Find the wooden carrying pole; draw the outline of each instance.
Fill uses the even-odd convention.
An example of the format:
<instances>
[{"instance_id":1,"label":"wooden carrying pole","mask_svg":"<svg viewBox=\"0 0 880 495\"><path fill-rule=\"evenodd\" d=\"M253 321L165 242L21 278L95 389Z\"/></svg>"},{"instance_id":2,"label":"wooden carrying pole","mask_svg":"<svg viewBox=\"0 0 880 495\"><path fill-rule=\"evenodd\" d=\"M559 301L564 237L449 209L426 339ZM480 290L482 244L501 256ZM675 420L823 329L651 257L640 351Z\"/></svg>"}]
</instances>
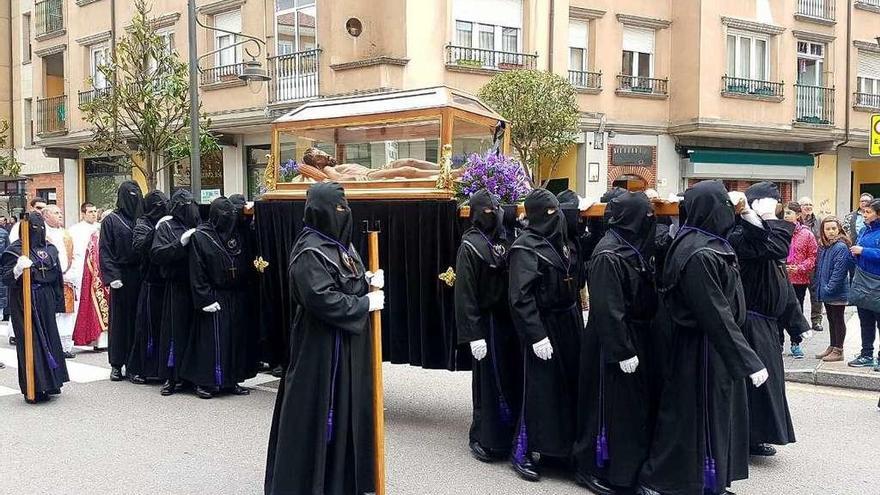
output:
<instances>
[{"instance_id":1,"label":"wooden carrying pole","mask_svg":"<svg viewBox=\"0 0 880 495\"><path fill-rule=\"evenodd\" d=\"M385 495L385 460L384 437L384 398L382 368L382 346L381 311L373 311L371 315L372 361L373 394L374 430L374 441L376 450L374 460L375 484L375 495ZM368 260L369 270L374 273L379 270L378 240L379 230L367 230L368 246Z\"/></svg>"},{"instance_id":2,"label":"wooden carrying pole","mask_svg":"<svg viewBox=\"0 0 880 495\"><path fill-rule=\"evenodd\" d=\"M679 215L679 203L672 203L660 200L656 200L652 202L656 216L675 216ZM582 217L601 217L604 215L606 204L602 203L595 203L586 210L580 213ZM459 214L461 218L468 218L470 209L466 204L459 209ZM523 204L517 204L517 215L524 214L525 210Z\"/></svg>"},{"instance_id":3,"label":"wooden carrying pole","mask_svg":"<svg viewBox=\"0 0 880 495\"><path fill-rule=\"evenodd\" d=\"M32 402L36 400L35 366L34 361L34 347L32 309L31 272L27 267L22 274L23 329L24 335L23 341L25 350L25 379L26 385L25 396L27 400ZM19 230L21 242L21 252L23 256L30 256L29 223L27 214L24 214L19 224Z\"/></svg>"}]
</instances>

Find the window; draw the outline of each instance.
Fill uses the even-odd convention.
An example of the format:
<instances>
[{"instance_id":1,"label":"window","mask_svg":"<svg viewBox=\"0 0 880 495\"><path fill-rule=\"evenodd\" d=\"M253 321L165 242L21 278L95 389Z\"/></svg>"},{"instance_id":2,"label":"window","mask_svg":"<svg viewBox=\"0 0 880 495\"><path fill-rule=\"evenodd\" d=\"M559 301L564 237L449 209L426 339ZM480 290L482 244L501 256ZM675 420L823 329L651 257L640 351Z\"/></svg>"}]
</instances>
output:
<instances>
[{"instance_id":1,"label":"window","mask_svg":"<svg viewBox=\"0 0 880 495\"><path fill-rule=\"evenodd\" d=\"M623 38L622 74L628 76L636 76L648 78L653 77L654 30L637 28L632 28L625 25Z\"/></svg>"},{"instance_id":2,"label":"window","mask_svg":"<svg viewBox=\"0 0 880 495\"><path fill-rule=\"evenodd\" d=\"M316 0L276 0L275 26L276 42L276 51L278 56L317 49L316 22Z\"/></svg>"},{"instance_id":3,"label":"window","mask_svg":"<svg viewBox=\"0 0 880 495\"><path fill-rule=\"evenodd\" d=\"M174 47L174 35L173 28L166 28L156 32L156 35L159 36L167 53L173 53L175 48ZM157 69L156 61L151 59L149 65L150 71L154 73Z\"/></svg>"},{"instance_id":4,"label":"window","mask_svg":"<svg viewBox=\"0 0 880 495\"><path fill-rule=\"evenodd\" d=\"M458 46L472 48L473 34L473 22L456 21L456 35L455 39Z\"/></svg>"},{"instance_id":5,"label":"window","mask_svg":"<svg viewBox=\"0 0 880 495\"><path fill-rule=\"evenodd\" d=\"M22 18L22 63L30 63L32 56L31 33L31 13L25 13Z\"/></svg>"},{"instance_id":6,"label":"window","mask_svg":"<svg viewBox=\"0 0 880 495\"><path fill-rule=\"evenodd\" d=\"M588 58L587 54L588 42L588 24L583 21L570 21L569 26L569 70L576 71L584 71L588 70Z\"/></svg>"},{"instance_id":7,"label":"window","mask_svg":"<svg viewBox=\"0 0 880 495\"><path fill-rule=\"evenodd\" d=\"M241 61L241 53L240 46L234 46L237 41L238 37L228 32L240 33L241 29L241 10L233 10L214 16L214 27L227 32L214 31L215 41L214 48L220 51L215 54L215 66L217 67L233 65Z\"/></svg>"},{"instance_id":8,"label":"window","mask_svg":"<svg viewBox=\"0 0 880 495\"><path fill-rule=\"evenodd\" d=\"M56 188L37 188L36 191L36 196L45 200L47 204L51 204L53 205L57 204L57 195Z\"/></svg>"},{"instance_id":9,"label":"window","mask_svg":"<svg viewBox=\"0 0 880 495\"><path fill-rule=\"evenodd\" d=\"M455 45L468 48L475 47L486 50L520 53L522 49L521 35L522 27L522 0L454 0L453 8L454 28L453 38Z\"/></svg>"},{"instance_id":10,"label":"window","mask_svg":"<svg viewBox=\"0 0 880 495\"><path fill-rule=\"evenodd\" d=\"M99 70L101 66L106 65L109 61L110 55L108 46L101 45L103 46L95 46L90 48L90 74L92 81L92 85L94 89L103 89L107 87L107 81L104 74Z\"/></svg>"},{"instance_id":11,"label":"window","mask_svg":"<svg viewBox=\"0 0 880 495\"><path fill-rule=\"evenodd\" d=\"M805 41L798 41L797 46L797 50L798 76L797 83L801 85L822 87L824 79L824 55L826 48L825 44Z\"/></svg>"},{"instance_id":12,"label":"window","mask_svg":"<svg viewBox=\"0 0 880 495\"><path fill-rule=\"evenodd\" d=\"M858 94L856 104L858 105L876 108L880 107L880 54L860 51L859 56L857 85L856 90Z\"/></svg>"},{"instance_id":13,"label":"window","mask_svg":"<svg viewBox=\"0 0 880 495\"><path fill-rule=\"evenodd\" d=\"M23 110L24 116L23 120L24 128L24 146L31 146L33 143L33 102L31 98L26 98L23 100L24 104Z\"/></svg>"},{"instance_id":14,"label":"window","mask_svg":"<svg viewBox=\"0 0 880 495\"><path fill-rule=\"evenodd\" d=\"M103 158L89 158L84 160L85 200L96 205L100 209L114 208L118 187L125 181L131 179L131 167L124 166L124 161L115 157L105 157Z\"/></svg>"},{"instance_id":15,"label":"window","mask_svg":"<svg viewBox=\"0 0 880 495\"><path fill-rule=\"evenodd\" d=\"M764 81L769 79L769 61L768 38L759 37L751 34L742 34L731 32L727 35L727 75L731 77Z\"/></svg>"}]
</instances>

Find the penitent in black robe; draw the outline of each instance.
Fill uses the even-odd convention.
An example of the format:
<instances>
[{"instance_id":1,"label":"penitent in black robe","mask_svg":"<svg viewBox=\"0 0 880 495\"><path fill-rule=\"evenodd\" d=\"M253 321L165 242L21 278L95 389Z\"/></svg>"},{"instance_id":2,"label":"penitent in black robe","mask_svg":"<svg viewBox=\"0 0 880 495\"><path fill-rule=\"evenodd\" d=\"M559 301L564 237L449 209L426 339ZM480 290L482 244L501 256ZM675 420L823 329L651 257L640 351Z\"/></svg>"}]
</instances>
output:
<instances>
[{"instance_id":1,"label":"penitent in black robe","mask_svg":"<svg viewBox=\"0 0 880 495\"><path fill-rule=\"evenodd\" d=\"M189 339L194 310L192 300L190 284L187 247L181 243L181 235L190 228L175 218L159 224L156 229L151 250L151 261L158 266L163 282L163 318L160 325L159 350L161 378L177 381Z\"/></svg>"},{"instance_id":2,"label":"penitent in black robe","mask_svg":"<svg viewBox=\"0 0 880 495\"><path fill-rule=\"evenodd\" d=\"M501 239L493 246L478 229L473 228L464 233L457 257L455 291L456 326L460 345L483 339L488 345L487 356L473 365L472 378L473 414L469 436L471 442L476 442L496 455L507 454L513 445L514 428L522 397L522 361L520 343L511 321L508 300L508 276L505 252L506 246Z\"/></svg>"},{"instance_id":3,"label":"penitent in black robe","mask_svg":"<svg viewBox=\"0 0 880 495\"><path fill-rule=\"evenodd\" d=\"M802 314L791 310L791 285L779 262L787 258L794 225L783 220L762 221L762 228L743 220L729 238L737 253L748 312L743 332L752 348L767 368L769 375L767 382L760 388L749 387L750 445L765 443L784 445L795 441L795 435L786 396L784 374L784 367L779 340L779 322L789 323L789 319L795 323L792 327L803 331L809 327Z\"/></svg>"},{"instance_id":4,"label":"penitent in black robe","mask_svg":"<svg viewBox=\"0 0 880 495\"><path fill-rule=\"evenodd\" d=\"M58 251L53 245L38 241L32 233L30 259L34 263L30 269L32 288L32 310L35 389L38 401L44 399L47 393L57 393L69 378L55 317L56 313L62 312L64 308L61 270L58 261ZM22 394L26 394L24 319L22 292L22 277L15 278L13 269L21 253L21 241L17 240L0 256L0 279L9 289L9 300L12 329L16 338L19 383Z\"/></svg>"},{"instance_id":5,"label":"penitent in black robe","mask_svg":"<svg viewBox=\"0 0 880 495\"><path fill-rule=\"evenodd\" d=\"M266 495L353 495L374 491L373 458L374 454L370 333L368 291L362 262L353 248L346 263L338 246L312 231L304 230L293 249L288 274L297 308L292 330L291 361L279 387L268 448L265 488Z\"/></svg>"},{"instance_id":6,"label":"penitent in black robe","mask_svg":"<svg viewBox=\"0 0 880 495\"><path fill-rule=\"evenodd\" d=\"M240 239L231 231L234 226L234 210L227 198L218 198L211 206L211 220L200 225L190 238L189 263L189 273L195 317L181 372L182 378L196 385L211 390L231 389L241 382L255 375L248 367L245 351L241 345L243 332L247 332L252 325L245 320L246 284L249 263L242 253ZM231 229L217 228L214 219L217 214L225 217ZM202 310L215 302L220 304L220 311L210 313ZM219 200L225 205L222 213L214 214Z\"/></svg>"}]
</instances>

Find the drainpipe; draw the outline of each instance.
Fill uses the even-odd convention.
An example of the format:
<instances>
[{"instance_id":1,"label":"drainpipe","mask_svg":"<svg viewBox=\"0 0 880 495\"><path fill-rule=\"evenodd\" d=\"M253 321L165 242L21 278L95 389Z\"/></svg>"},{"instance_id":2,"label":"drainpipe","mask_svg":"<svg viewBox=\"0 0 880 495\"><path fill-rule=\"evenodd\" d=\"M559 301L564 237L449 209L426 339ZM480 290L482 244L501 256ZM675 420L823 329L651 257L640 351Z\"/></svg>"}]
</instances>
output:
<instances>
[{"instance_id":1,"label":"drainpipe","mask_svg":"<svg viewBox=\"0 0 880 495\"><path fill-rule=\"evenodd\" d=\"M548 45L548 71L552 73L554 66L554 30L555 8L555 0L550 0L549 20Z\"/></svg>"},{"instance_id":2,"label":"drainpipe","mask_svg":"<svg viewBox=\"0 0 880 495\"><path fill-rule=\"evenodd\" d=\"M12 45L11 41L8 45L8 52L10 64L10 68L8 77L9 81L10 98L9 111L9 146L11 150L12 156L14 156L15 150L15 131L16 125L14 117L14 109L15 107L13 97L14 72L21 67L13 66L13 60L14 62ZM8 3L9 31L11 34L13 25L12 8L12 1Z\"/></svg>"},{"instance_id":3,"label":"drainpipe","mask_svg":"<svg viewBox=\"0 0 880 495\"><path fill-rule=\"evenodd\" d=\"M850 117L851 105L851 92L852 32L852 9L853 2L847 2L847 21L846 54L845 107L845 130L844 141L836 145L835 150L835 160L836 166L839 166L839 154L840 148L850 142L851 121ZM852 183L850 183L850 205L852 202Z\"/></svg>"}]
</instances>

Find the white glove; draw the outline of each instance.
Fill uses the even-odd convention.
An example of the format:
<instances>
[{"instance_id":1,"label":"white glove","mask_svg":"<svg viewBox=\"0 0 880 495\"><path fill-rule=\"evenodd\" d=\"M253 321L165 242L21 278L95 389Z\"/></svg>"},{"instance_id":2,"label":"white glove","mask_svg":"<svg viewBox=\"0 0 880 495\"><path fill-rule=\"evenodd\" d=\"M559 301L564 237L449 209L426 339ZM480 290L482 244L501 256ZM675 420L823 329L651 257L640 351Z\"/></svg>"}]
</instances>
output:
<instances>
[{"instance_id":1,"label":"white glove","mask_svg":"<svg viewBox=\"0 0 880 495\"><path fill-rule=\"evenodd\" d=\"M173 219L173 216L163 216L156 224L155 228L158 229L159 226L164 223Z\"/></svg>"},{"instance_id":2,"label":"white glove","mask_svg":"<svg viewBox=\"0 0 880 495\"><path fill-rule=\"evenodd\" d=\"M379 289L383 289L385 284L384 275L384 270L380 269L375 272L375 273L368 271L365 274L367 280L370 286Z\"/></svg>"},{"instance_id":3,"label":"white glove","mask_svg":"<svg viewBox=\"0 0 880 495\"><path fill-rule=\"evenodd\" d=\"M13 274L15 279L17 279L21 276L25 269L30 268L33 264L29 257L25 256L19 256L15 265L13 268Z\"/></svg>"},{"instance_id":4,"label":"white glove","mask_svg":"<svg viewBox=\"0 0 880 495\"><path fill-rule=\"evenodd\" d=\"M759 216L763 219L768 220L776 219L776 211L779 201L770 197L756 200L752 202L751 209Z\"/></svg>"},{"instance_id":5,"label":"white glove","mask_svg":"<svg viewBox=\"0 0 880 495\"><path fill-rule=\"evenodd\" d=\"M185 246L189 243L190 239L191 235L192 236L196 229L192 228L185 231L181 236L181 240L180 238L181 245Z\"/></svg>"},{"instance_id":6,"label":"white glove","mask_svg":"<svg viewBox=\"0 0 880 495\"><path fill-rule=\"evenodd\" d=\"M247 201L245 205L245 210L249 210L253 209L254 205L254 201Z\"/></svg>"},{"instance_id":7,"label":"white glove","mask_svg":"<svg viewBox=\"0 0 880 495\"><path fill-rule=\"evenodd\" d=\"M371 312L383 310L385 306L385 296L384 291L380 290L376 291L370 292L366 295L369 301L369 311Z\"/></svg>"},{"instance_id":8,"label":"white glove","mask_svg":"<svg viewBox=\"0 0 880 495\"><path fill-rule=\"evenodd\" d=\"M582 212L585 211L590 208L594 203L595 205L595 201L582 197L578 197L578 210Z\"/></svg>"},{"instance_id":9,"label":"white glove","mask_svg":"<svg viewBox=\"0 0 880 495\"><path fill-rule=\"evenodd\" d=\"M755 211L747 208L743 212L741 215L741 218L751 224L757 227L763 228L763 225L759 216Z\"/></svg>"},{"instance_id":10,"label":"white glove","mask_svg":"<svg viewBox=\"0 0 880 495\"><path fill-rule=\"evenodd\" d=\"M814 334L813 330L811 329L810 329L800 335L802 339L809 339L813 338Z\"/></svg>"},{"instance_id":11,"label":"white glove","mask_svg":"<svg viewBox=\"0 0 880 495\"><path fill-rule=\"evenodd\" d=\"M766 368L750 375L750 378L754 386L757 388L763 385L769 378L769 374Z\"/></svg>"},{"instance_id":12,"label":"white glove","mask_svg":"<svg viewBox=\"0 0 880 495\"><path fill-rule=\"evenodd\" d=\"M635 372L639 364L639 360L637 356L631 358L620 362L619 365L621 369L624 373L630 374Z\"/></svg>"},{"instance_id":13,"label":"white glove","mask_svg":"<svg viewBox=\"0 0 880 495\"><path fill-rule=\"evenodd\" d=\"M544 338L544 339L534 344L533 345L533 350L535 354L539 359L544 360L548 360L552 358L553 350L552 344L550 343L549 338Z\"/></svg>"},{"instance_id":14,"label":"white glove","mask_svg":"<svg viewBox=\"0 0 880 495\"><path fill-rule=\"evenodd\" d=\"M681 202L682 198L675 193L669 193L671 194L667 197L667 201L671 203L677 203Z\"/></svg>"},{"instance_id":15,"label":"white glove","mask_svg":"<svg viewBox=\"0 0 880 495\"><path fill-rule=\"evenodd\" d=\"M471 351L474 358L479 361L486 357L488 349L487 342L483 339L470 342Z\"/></svg>"},{"instance_id":16,"label":"white glove","mask_svg":"<svg viewBox=\"0 0 880 495\"><path fill-rule=\"evenodd\" d=\"M211 304L202 308L202 311L209 313L214 313L220 310L221 308L218 302L215 302Z\"/></svg>"},{"instance_id":17,"label":"white glove","mask_svg":"<svg viewBox=\"0 0 880 495\"><path fill-rule=\"evenodd\" d=\"M119 289L123 287L123 282L120 280L115 280L110 283L110 287L113 289Z\"/></svg>"},{"instance_id":18,"label":"white glove","mask_svg":"<svg viewBox=\"0 0 880 495\"><path fill-rule=\"evenodd\" d=\"M748 209L748 203L745 194L739 191L730 191L728 194L730 200L735 207L741 203L743 203L746 205L746 209Z\"/></svg>"}]
</instances>

